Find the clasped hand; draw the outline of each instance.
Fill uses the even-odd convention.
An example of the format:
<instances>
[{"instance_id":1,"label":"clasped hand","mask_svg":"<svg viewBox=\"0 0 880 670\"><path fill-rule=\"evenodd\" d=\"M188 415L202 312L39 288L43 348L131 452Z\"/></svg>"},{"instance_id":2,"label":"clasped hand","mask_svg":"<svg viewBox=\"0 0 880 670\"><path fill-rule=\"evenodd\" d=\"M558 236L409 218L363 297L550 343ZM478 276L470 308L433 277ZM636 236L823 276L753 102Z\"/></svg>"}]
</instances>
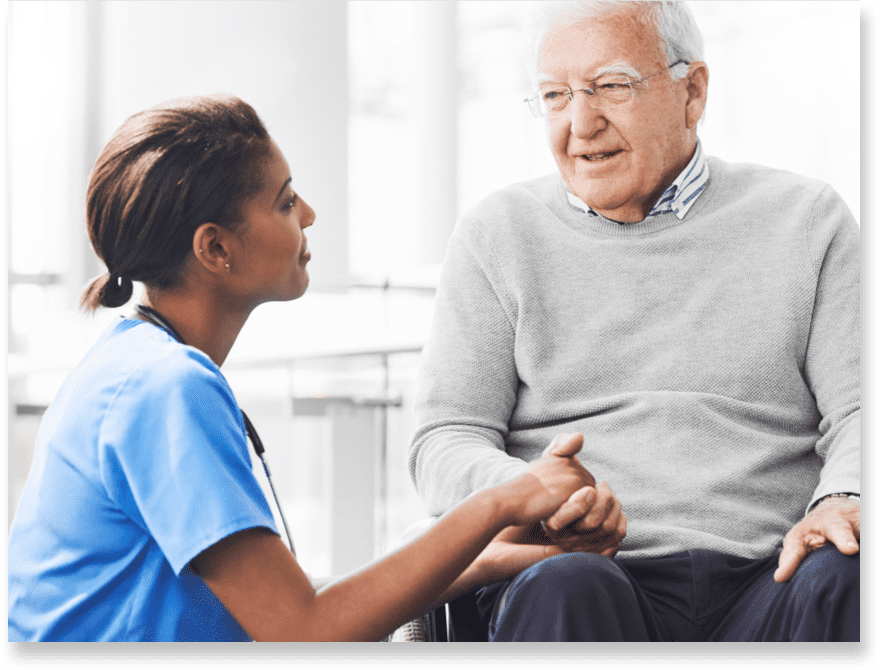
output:
<instances>
[{"instance_id":1,"label":"clasped hand","mask_svg":"<svg viewBox=\"0 0 880 670\"><path fill-rule=\"evenodd\" d=\"M479 575L477 581L483 584L511 577L539 561L564 552L579 551L602 554L611 557L616 553L626 532L626 518L608 483L595 481L576 456L583 446L583 434L559 434L544 451L541 458L530 463L525 477L511 483L519 488L529 481L534 490L525 497L527 502L512 524L500 532L475 561L473 568Z\"/></svg>"},{"instance_id":2,"label":"clasped hand","mask_svg":"<svg viewBox=\"0 0 880 670\"><path fill-rule=\"evenodd\" d=\"M579 452L583 444L583 434L577 433L570 435L558 435L548 447L543 455L566 453L570 452L581 472L585 485L574 493L552 516L540 525L547 542L551 542L567 552L578 551L602 554L611 557L617 552L626 533L627 518L608 483L602 480L599 484L574 455Z\"/></svg>"}]
</instances>

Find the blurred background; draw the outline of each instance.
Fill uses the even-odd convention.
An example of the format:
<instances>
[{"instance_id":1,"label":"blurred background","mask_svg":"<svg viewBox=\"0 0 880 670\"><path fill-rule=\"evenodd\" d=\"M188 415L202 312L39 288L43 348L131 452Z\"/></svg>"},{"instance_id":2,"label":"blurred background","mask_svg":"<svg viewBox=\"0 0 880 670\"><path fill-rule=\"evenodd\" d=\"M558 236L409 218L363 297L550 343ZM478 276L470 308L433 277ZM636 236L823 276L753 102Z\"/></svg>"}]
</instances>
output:
<instances>
[{"instance_id":1,"label":"blurred background","mask_svg":"<svg viewBox=\"0 0 880 670\"><path fill-rule=\"evenodd\" d=\"M255 107L291 165L294 189L317 210L317 223L309 232L311 288L293 303L263 305L253 313L223 368L230 384L259 431L302 566L314 576L343 573L399 545L405 528L426 515L406 471L406 450L414 428L411 407L418 355L430 324L435 285L446 242L458 216L494 189L555 170L541 125L527 110L530 2L157 2L11 2L8 6L7 160L4 189L8 391L8 524L13 518L29 468L40 417L65 377L108 323L131 307L86 316L78 310L79 295L90 278L105 271L88 244L82 209L90 165L114 130L131 114L171 98L222 91L238 95ZM690 2L704 35L710 75L709 103L700 135L707 154L786 169L830 182L860 221L860 71L858 2L761 2Z\"/></svg>"}]
</instances>

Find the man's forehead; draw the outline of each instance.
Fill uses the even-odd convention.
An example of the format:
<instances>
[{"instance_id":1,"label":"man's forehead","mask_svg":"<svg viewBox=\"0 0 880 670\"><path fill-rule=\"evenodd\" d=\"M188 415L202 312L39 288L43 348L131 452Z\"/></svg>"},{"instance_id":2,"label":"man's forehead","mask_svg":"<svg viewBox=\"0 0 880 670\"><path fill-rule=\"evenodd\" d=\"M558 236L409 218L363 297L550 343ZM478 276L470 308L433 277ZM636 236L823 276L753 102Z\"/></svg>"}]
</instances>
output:
<instances>
[{"instance_id":1,"label":"man's forehead","mask_svg":"<svg viewBox=\"0 0 880 670\"><path fill-rule=\"evenodd\" d=\"M536 73L538 83L557 80L563 74L591 80L606 73L625 73L626 69L637 72L643 68L650 69L655 63L665 61L665 52L655 28L636 19L629 10L604 14L571 24L558 24L549 28L538 40L536 47Z\"/></svg>"},{"instance_id":2,"label":"man's forehead","mask_svg":"<svg viewBox=\"0 0 880 670\"><path fill-rule=\"evenodd\" d=\"M623 60L618 61L597 67L591 65L583 68L570 68L564 72L547 72L539 71L537 74L537 82L539 85L547 82L558 82L561 75L574 75L583 80L591 81L606 75L624 75L637 79L641 77L639 70L630 62Z\"/></svg>"}]
</instances>

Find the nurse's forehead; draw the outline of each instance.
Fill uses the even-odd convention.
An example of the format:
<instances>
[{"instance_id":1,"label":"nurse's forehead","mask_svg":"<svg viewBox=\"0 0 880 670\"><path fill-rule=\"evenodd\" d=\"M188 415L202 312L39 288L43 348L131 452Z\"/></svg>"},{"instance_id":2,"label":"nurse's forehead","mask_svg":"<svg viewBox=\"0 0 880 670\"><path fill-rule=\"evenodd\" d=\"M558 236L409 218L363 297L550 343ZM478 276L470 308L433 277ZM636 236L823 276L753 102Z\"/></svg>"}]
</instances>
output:
<instances>
[{"instance_id":1,"label":"nurse's forehead","mask_svg":"<svg viewBox=\"0 0 880 670\"><path fill-rule=\"evenodd\" d=\"M288 184L291 180L291 172L288 164L282 152L273 142L270 152L266 155L259 167L265 184L263 188L265 195L269 198L278 198L283 192Z\"/></svg>"}]
</instances>

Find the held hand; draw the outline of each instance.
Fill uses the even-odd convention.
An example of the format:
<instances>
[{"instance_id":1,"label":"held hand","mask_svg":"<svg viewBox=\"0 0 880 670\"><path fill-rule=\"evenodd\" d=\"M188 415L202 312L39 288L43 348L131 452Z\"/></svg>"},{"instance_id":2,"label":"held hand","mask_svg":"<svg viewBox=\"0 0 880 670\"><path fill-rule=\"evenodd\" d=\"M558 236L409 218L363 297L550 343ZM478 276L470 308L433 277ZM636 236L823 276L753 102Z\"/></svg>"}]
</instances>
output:
<instances>
[{"instance_id":1,"label":"held hand","mask_svg":"<svg viewBox=\"0 0 880 670\"><path fill-rule=\"evenodd\" d=\"M531 526L510 526L499 533L487 546L475 560L470 569L474 570L474 580L479 586L512 577L539 561L563 553L562 548L546 542L540 529L540 524L535 523Z\"/></svg>"},{"instance_id":2,"label":"held hand","mask_svg":"<svg viewBox=\"0 0 880 670\"><path fill-rule=\"evenodd\" d=\"M583 436L579 433L558 436L544 452L541 458L530 463L526 474L510 483L512 490L510 494L513 500L519 501L510 524L520 526L527 526L550 516L578 490L586 484L591 485L595 481L575 456L580 450L583 444Z\"/></svg>"},{"instance_id":3,"label":"held hand","mask_svg":"<svg viewBox=\"0 0 880 670\"><path fill-rule=\"evenodd\" d=\"M616 554L626 533L627 518L621 509L621 505L607 482L602 481L595 487L585 487L575 492L542 526L549 540L567 552L578 551L601 554L610 557Z\"/></svg>"},{"instance_id":4,"label":"held hand","mask_svg":"<svg viewBox=\"0 0 880 670\"><path fill-rule=\"evenodd\" d=\"M549 538L542 523L536 523L525 526L509 526L500 532L473 563L472 567L475 571L477 584L486 584L511 577L540 561L567 551L576 550L602 554L611 557L615 554L626 529L626 516L621 512L618 526L611 539L601 540L598 534L581 542L590 543L588 548L581 548L572 542L573 549L568 549L568 538L556 544ZM585 487L575 492L565 505L581 506L579 500L583 498L590 500L595 498L595 488ZM579 519L586 516L582 513L575 518Z\"/></svg>"},{"instance_id":5,"label":"held hand","mask_svg":"<svg viewBox=\"0 0 880 670\"><path fill-rule=\"evenodd\" d=\"M841 498L830 498L817 505L810 513L790 530L784 539L777 569L774 574L774 581L785 582L791 577L807 554L831 541L843 554L851 555L859 552L860 522L860 504Z\"/></svg>"}]
</instances>

